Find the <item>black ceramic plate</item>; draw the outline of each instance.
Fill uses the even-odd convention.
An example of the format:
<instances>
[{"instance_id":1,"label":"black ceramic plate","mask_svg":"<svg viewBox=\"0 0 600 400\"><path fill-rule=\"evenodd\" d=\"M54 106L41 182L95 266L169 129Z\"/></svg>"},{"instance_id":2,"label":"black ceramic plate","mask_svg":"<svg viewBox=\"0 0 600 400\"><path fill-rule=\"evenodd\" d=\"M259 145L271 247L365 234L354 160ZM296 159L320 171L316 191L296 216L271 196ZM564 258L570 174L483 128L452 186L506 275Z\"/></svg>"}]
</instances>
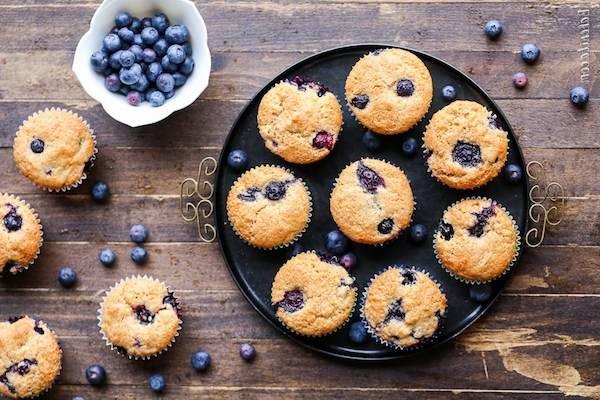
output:
<instances>
[{"instance_id":1,"label":"black ceramic plate","mask_svg":"<svg viewBox=\"0 0 600 400\"><path fill-rule=\"evenodd\" d=\"M434 93L432 105L424 120L405 135L381 136L384 145L379 153L369 154L360 139L366 130L358 124L348 110L344 98L344 84L349 71L362 55L387 45L358 45L328 50L305 59L290 67L267 84L251 101L241 113L231 130L223 148L217 173L215 198L217 231L223 255L234 279L247 299L262 316L284 334L306 347L338 358L358 360L386 360L410 356L451 339L459 334L478 319L495 300L510 274L489 285L490 295L486 301L477 302L470 295L470 286L454 279L438 265L433 253L431 237L444 210L452 203L466 196L485 196L495 199L509 211L517 222L521 232L526 232L528 202L526 179L516 185L507 184L501 175L480 189L469 191L451 190L430 177L420 154L413 158L404 157L400 150L402 141L413 136L422 145L422 133L432 114L449 103L441 97L441 89L451 83L457 90L458 98L476 101L494 112L509 132L510 146L508 162L519 164L525 172L523 159L512 129L501 111L488 95L469 78L445 62L429 55L407 48L424 61L433 78ZM299 242L304 249L324 250L324 239L326 232L336 227L329 211L329 195L335 178L346 165L363 157L375 157L387 160L400 167L409 177L417 205L413 218L413 222L425 224L430 231L429 240L418 246L409 243L407 231L384 248L353 244L352 249L358 255L359 265L351 272L356 278L360 294L372 275L393 264L414 265L429 271L430 275L440 283L447 296L449 305L447 318L439 336L420 351L398 351L387 348L372 340L363 345L352 344L347 337L350 323L335 333L324 338L310 339L289 333L277 320L270 299L271 284L278 269L291 255L291 247L273 251L258 250L243 243L233 232L228 222L225 205L228 190L239 175L226 166L226 156L232 149L243 149L248 153L251 167L263 164L275 164L287 167L307 183L312 193L314 210L311 224ZM332 153L322 161L306 166L293 165L273 154L266 148L258 132L256 121L257 109L262 96L277 82L297 75L320 81L334 92L344 107L344 128ZM351 322L359 320L358 303Z\"/></svg>"}]
</instances>

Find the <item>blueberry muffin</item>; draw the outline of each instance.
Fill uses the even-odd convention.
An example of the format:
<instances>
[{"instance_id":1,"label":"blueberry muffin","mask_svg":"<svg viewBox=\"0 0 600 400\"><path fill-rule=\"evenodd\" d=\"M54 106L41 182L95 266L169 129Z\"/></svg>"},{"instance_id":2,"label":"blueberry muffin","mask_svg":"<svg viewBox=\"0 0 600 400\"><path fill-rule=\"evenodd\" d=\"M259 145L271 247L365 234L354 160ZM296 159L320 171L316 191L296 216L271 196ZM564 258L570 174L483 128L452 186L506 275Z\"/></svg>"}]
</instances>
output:
<instances>
[{"instance_id":1,"label":"blueberry muffin","mask_svg":"<svg viewBox=\"0 0 600 400\"><path fill-rule=\"evenodd\" d=\"M35 210L23 201L11 195L0 193L0 217L3 221L0 225L0 278L15 274L25 270L33 263L39 253L42 243L43 235L42 228Z\"/></svg>"},{"instance_id":2,"label":"blueberry muffin","mask_svg":"<svg viewBox=\"0 0 600 400\"><path fill-rule=\"evenodd\" d=\"M322 336L335 331L348 320L354 308L356 297L356 290L353 286L354 280L343 267L328 258L320 256L313 252L305 252L297 255L285 263L276 274L272 287L271 300L277 316L283 324L296 333L306 336Z\"/></svg>"},{"instance_id":3,"label":"blueberry muffin","mask_svg":"<svg viewBox=\"0 0 600 400\"><path fill-rule=\"evenodd\" d=\"M482 186L498 175L507 159L508 149L508 143L507 132L502 129L497 117L480 104L470 101L455 101L434 114L429 123L424 134L424 142L425 154L429 170L435 178L446 185L456 189L472 189Z\"/></svg>"},{"instance_id":4,"label":"blueberry muffin","mask_svg":"<svg viewBox=\"0 0 600 400\"><path fill-rule=\"evenodd\" d=\"M377 133L390 135L403 133L409 130L423 118L429 109L432 99L432 79L426 66L416 55L401 49L390 48L371 52L362 58L355 64L346 80L345 89L347 101L352 112L361 124Z\"/></svg>"},{"instance_id":5,"label":"blueberry muffin","mask_svg":"<svg viewBox=\"0 0 600 400\"><path fill-rule=\"evenodd\" d=\"M410 268L394 266L373 277L364 292L363 299L362 316L370 333L383 344L400 349L413 348L432 338L438 329L447 309L447 300L437 284L426 273Z\"/></svg>"},{"instance_id":6,"label":"blueberry muffin","mask_svg":"<svg viewBox=\"0 0 600 400\"><path fill-rule=\"evenodd\" d=\"M301 179L295 177L292 173L281 167L264 165L252 169L243 174L233 185L229 192L227 200L227 213L233 229L243 240L255 247L263 249L271 249L290 244L302 235L310 221L312 208L311 195Z\"/></svg>"},{"instance_id":7,"label":"blueberry muffin","mask_svg":"<svg viewBox=\"0 0 600 400\"><path fill-rule=\"evenodd\" d=\"M449 207L444 213L438 229L434 236L434 246L438 259L444 268L458 278L472 283L489 281L499 277L509 269L516 257L520 243L519 234L511 215L494 200L478 198L476 199L464 199Z\"/></svg>"},{"instance_id":8,"label":"blueberry muffin","mask_svg":"<svg viewBox=\"0 0 600 400\"><path fill-rule=\"evenodd\" d=\"M86 176L86 168L91 166L97 152L93 133L87 123L77 115L69 111L57 109L47 109L31 116L23 123L16 135L14 143L13 152L16 165L22 174L36 185L51 191L67 190L78 185Z\"/></svg>"},{"instance_id":9,"label":"blueberry muffin","mask_svg":"<svg viewBox=\"0 0 600 400\"><path fill-rule=\"evenodd\" d=\"M6 322L0 322L0 395L17 399L36 397L49 389L61 371L61 363L62 353L55 334L48 327L44 322L24 316L11 318Z\"/></svg>"},{"instance_id":10,"label":"blueberry muffin","mask_svg":"<svg viewBox=\"0 0 600 400\"><path fill-rule=\"evenodd\" d=\"M180 308L178 300L164 283L146 276L138 276L122 280L115 286L108 291L100 307L99 316L101 333L108 345L122 354L126 354L131 358L141 358L146 359L159 354L170 346L175 340L181 327Z\"/></svg>"},{"instance_id":11,"label":"blueberry muffin","mask_svg":"<svg viewBox=\"0 0 600 400\"><path fill-rule=\"evenodd\" d=\"M341 107L335 95L327 88L318 82L298 77L291 80L286 80L277 84L265 94L259 105L257 119L259 131L268 149L289 162L299 164L307 164L323 159L332 151L336 143L343 124Z\"/></svg>"},{"instance_id":12,"label":"blueberry muffin","mask_svg":"<svg viewBox=\"0 0 600 400\"><path fill-rule=\"evenodd\" d=\"M353 163L346 167L340 174L331 195L330 208L333 217L340 230L353 241L370 245L380 244L395 238L410 224L414 207L413 195L408 179L402 170L384 161L366 158Z\"/></svg>"}]
</instances>

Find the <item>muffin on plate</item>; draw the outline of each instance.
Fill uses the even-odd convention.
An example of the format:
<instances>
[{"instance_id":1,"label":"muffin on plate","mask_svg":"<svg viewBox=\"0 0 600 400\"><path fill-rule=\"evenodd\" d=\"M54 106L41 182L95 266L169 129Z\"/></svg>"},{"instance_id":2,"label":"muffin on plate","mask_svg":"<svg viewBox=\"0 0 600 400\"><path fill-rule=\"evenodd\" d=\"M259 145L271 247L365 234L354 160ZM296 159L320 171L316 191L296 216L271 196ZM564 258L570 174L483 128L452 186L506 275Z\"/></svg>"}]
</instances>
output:
<instances>
[{"instance_id":1,"label":"muffin on plate","mask_svg":"<svg viewBox=\"0 0 600 400\"><path fill-rule=\"evenodd\" d=\"M49 390L60 373L62 353L55 334L48 327L44 322L26 316L12 317L6 322L0 322L0 394L9 398L21 399L36 397Z\"/></svg>"},{"instance_id":2,"label":"muffin on plate","mask_svg":"<svg viewBox=\"0 0 600 400\"><path fill-rule=\"evenodd\" d=\"M482 186L498 175L507 160L508 150L508 141L507 132L502 130L496 116L480 104L472 101L454 101L434 114L429 123L424 134L424 143L426 162L431 173L437 180L450 187L457 189L472 189Z\"/></svg>"},{"instance_id":3,"label":"muffin on plate","mask_svg":"<svg viewBox=\"0 0 600 400\"><path fill-rule=\"evenodd\" d=\"M353 241L373 245L382 244L397 237L403 229L407 228L410 224L414 207L414 201L412 192L408 179L402 170L384 161L367 158L355 162L346 167L338 177L330 199L330 208L333 218L341 231Z\"/></svg>"},{"instance_id":4,"label":"muffin on plate","mask_svg":"<svg viewBox=\"0 0 600 400\"><path fill-rule=\"evenodd\" d=\"M86 168L91 166L97 153L95 137L87 122L73 112L53 108L35 113L22 123L16 135L13 150L14 159L17 167L23 175L36 185L50 191L65 191L77 186L86 178Z\"/></svg>"},{"instance_id":5,"label":"muffin on plate","mask_svg":"<svg viewBox=\"0 0 600 400\"><path fill-rule=\"evenodd\" d=\"M300 77L278 83L265 94L261 100L258 110L257 121L260 134L269 150L289 162L299 164L306 164L315 162L324 158L332 151L336 143L343 124L341 107L335 95L327 88L318 82Z\"/></svg>"},{"instance_id":6,"label":"muffin on plate","mask_svg":"<svg viewBox=\"0 0 600 400\"><path fill-rule=\"evenodd\" d=\"M290 171L278 166L263 165L249 170L239 177L230 189L227 199L227 209L228 217L234 231L239 237L252 246L263 249L272 249L288 245L298 239L305 230L311 218L312 206L310 192L301 179L295 177Z\"/></svg>"},{"instance_id":7,"label":"muffin on plate","mask_svg":"<svg viewBox=\"0 0 600 400\"><path fill-rule=\"evenodd\" d=\"M346 98L351 111L361 124L376 133L390 135L403 133L409 130L419 122L426 114L431 104L433 91L432 79L426 66L418 57L409 51L393 48L388 48L372 52L363 57L355 64L347 78L345 86Z\"/></svg>"},{"instance_id":8,"label":"muffin on plate","mask_svg":"<svg viewBox=\"0 0 600 400\"><path fill-rule=\"evenodd\" d=\"M327 258L321 257L314 252L305 252L297 255L286 262L278 271L273 282L271 296L272 302L276 315L283 324L292 331L304 336L320 336L332 333L348 321L354 309L356 298L356 289L353 285L355 280L348 273L346 269Z\"/></svg>"},{"instance_id":9,"label":"muffin on plate","mask_svg":"<svg viewBox=\"0 0 600 400\"><path fill-rule=\"evenodd\" d=\"M444 213L438 229L434 236L434 249L439 262L451 274L460 280L470 283L481 283L493 280L504 274L512 265L516 259L520 245L520 236L515 222L508 212L494 200L483 198L468 198L460 201L449 207Z\"/></svg>"}]
</instances>

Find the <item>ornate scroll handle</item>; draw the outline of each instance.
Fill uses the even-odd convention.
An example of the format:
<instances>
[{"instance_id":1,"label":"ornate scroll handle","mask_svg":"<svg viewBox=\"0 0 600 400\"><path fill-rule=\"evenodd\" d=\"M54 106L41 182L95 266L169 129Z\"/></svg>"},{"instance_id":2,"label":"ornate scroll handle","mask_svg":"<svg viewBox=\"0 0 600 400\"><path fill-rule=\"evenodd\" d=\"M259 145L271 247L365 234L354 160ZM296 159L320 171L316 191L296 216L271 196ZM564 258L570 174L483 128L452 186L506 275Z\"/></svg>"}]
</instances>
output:
<instances>
[{"instance_id":1,"label":"ornate scroll handle","mask_svg":"<svg viewBox=\"0 0 600 400\"><path fill-rule=\"evenodd\" d=\"M180 212L185 222L196 222L199 237L204 242L213 242L216 237L216 229L213 223L207 220L212 216L214 209L212 198L214 191L214 186L208 179L216 172L217 162L215 158L211 157L206 157L199 163L197 179L187 178L181 183L180 190Z\"/></svg>"},{"instance_id":2,"label":"ornate scroll handle","mask_svg":"<svg viewBox=\"0 0 600 400\"><path fill-rule=\"evenodd\" d=\"M529 217L533 223L534 227L528 230L525 237L526 244L530 247L538 247L543 242L547 227L559 225L562 219L562 209L564 208L565 200L564 189L558 182L547 182L546 173L546 167L541 163L537 161L531 161L526 165L527 174L532 184L528 194L531 205L528 211Z\"/></svg>"}]
</instances>

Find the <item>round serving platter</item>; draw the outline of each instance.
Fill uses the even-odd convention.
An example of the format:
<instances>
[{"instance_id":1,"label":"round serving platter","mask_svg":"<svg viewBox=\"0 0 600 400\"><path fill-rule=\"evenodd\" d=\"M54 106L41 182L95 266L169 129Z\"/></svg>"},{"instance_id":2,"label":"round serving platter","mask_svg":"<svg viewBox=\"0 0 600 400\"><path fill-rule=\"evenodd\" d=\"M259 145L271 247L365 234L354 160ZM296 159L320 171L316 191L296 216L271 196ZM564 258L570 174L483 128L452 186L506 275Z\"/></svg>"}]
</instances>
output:
<instances>
[{"instance_id":1,"label":"round serving platter","mask_svg":"<svg viewBox=\"0 0 600 400\"><path fill-rule=\"evenodd\" d=\"M352 67L364 54L377 49L396 46L377 44L364 44L331 49L309 57L289 67L266 85L246 106L234 124L225 142L218 165L215 192L215 208L217 236L226 263L239 288L258 313L285 335L308 348L340 359L370 361L390 360L412 356L456 337L489 309L518 263L507 274L490 285L491 294L487 300L480 303L471 298L469 285L455 280L437 264L432 247L432 235L444 210L455 201L467 196L483 196L495 199L510 212L516 221L522 234L527 231L528 187L525 177L519 184L508 184L500 175L482 188L465 191L453 190L439 183L431 177L420 154L412 158L405 157L400 150L402 141L413 136L422 145L422 133L432 115L448 103L441 95L442 87L451 83L457 90L457 99L473 100L483 105L496 114L509 134L509 163L516 163L525 171L524 160L511 127L501 110L481 88L465 75L442 60L412 49L406 49L421 58L428 68L433 80L434 94L431 108L423 120L408 133L392 136L380 136L383 143L380 153L369 153L360 140L366 129L357 123L345 104L344 91L345 80ZM352 250L358 256L358 264L350 273L355 276L360 296L371 276L390 265L414 265L427 271L440 284L448 299L448 313L439 335L432 341L418 350L400 351L387 348L371 340L361 345L352 343L348 338L349 323L333 334L322 338L311 339L291 333L276 319L270 296L272 281L277 271L291 255L291 247L272 251L259 250L247 245L236 236L229 224L225 205L228 191L239 174L227 167L226 156L232 149L244 149L248 154L251 167L263 164L284 165L308 184L313 197L313 214L311 223L299 242L304 250L324 251L325 234L336 227L329 210L329 197L335 178L346 165L361 158L370 157L387 160L404 170L410 180L416 203L413 222L426 225L430 233L426 243L415 245L408 240L408 232L404 232L399 238L382 247L352 244ZM288 163L270 152L265 146L258 132L256 121L257 109L263 95L277 82L297 75L319 81L332 90L344 106L344 128L333 151L326 159L310 165L296 165ZM350 322L360 320L358 303Z\"/></svg>"}]
</instances>

